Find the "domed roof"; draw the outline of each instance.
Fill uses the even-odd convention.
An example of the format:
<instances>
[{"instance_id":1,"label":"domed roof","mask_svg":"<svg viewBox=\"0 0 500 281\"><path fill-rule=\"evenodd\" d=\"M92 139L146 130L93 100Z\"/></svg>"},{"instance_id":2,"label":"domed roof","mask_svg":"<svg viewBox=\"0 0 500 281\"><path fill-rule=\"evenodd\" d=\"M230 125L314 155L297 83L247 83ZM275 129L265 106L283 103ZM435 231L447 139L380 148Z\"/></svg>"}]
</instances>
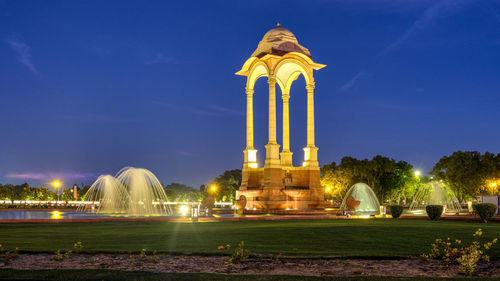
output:
<instances>
[{"instance_id":1,"label":"domed roof","mask_svg":"<svg viewBox=\"0 0 500 281\"><path fill-rule=\"evenodd\" d=\"M281 27L279 22L277 27L270 30L265 34L263 38L259 43L257 48L251 56L260 58L267 54L271 54L281 56L285 55L286 53L295 52L301 53L310 57L312 57L308 49L300 45L297 40L294 34L289 30L283 27Z\"/></svg>"}]
</instances>

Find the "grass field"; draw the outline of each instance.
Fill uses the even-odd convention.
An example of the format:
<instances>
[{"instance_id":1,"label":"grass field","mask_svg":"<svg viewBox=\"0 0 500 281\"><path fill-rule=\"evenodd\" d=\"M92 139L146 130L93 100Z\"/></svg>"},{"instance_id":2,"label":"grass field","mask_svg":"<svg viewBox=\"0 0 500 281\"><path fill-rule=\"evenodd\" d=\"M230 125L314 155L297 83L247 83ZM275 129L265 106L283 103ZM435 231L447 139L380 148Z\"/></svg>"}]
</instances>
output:
<instances>
[{"instance_id":1,"label":"grass field","mask_svg":"<svg viewBox=\"0 0 500 281\"><path fill-rule=\"evenodd\" d=\"M120 222L41 224L0 224L0 242L6 250L18 247L21 251L52 252L58 249L71 249L74 242L82 241L85 252L137 252L143 249L169 253L198 254L220 254L216 246L230 244L234 246L243 239L251 252L259 254L277 254L299 256L385 257L389 258L400 257L417 256L429 250L431 244L436 237L450 237L470 241L476 229L482 228L486 239L500 236L500 224L496 223L485 224L462 222L415 220L370 219L366 220L256 221L232 222L210 222L190 223L168 222ZM490 252L493 259L500 259L500 245L496 245Z\"/></svg>"}]
</instances>

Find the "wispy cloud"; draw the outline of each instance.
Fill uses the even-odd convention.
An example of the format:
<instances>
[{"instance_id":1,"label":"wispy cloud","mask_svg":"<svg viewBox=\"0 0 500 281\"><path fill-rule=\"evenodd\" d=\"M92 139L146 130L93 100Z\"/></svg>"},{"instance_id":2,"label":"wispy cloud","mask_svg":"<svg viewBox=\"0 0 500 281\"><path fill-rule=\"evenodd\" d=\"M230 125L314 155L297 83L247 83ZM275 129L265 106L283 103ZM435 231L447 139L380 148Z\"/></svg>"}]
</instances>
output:
<instances>
[{"instance_id":1,"label":"wispy cloud","mask_svg":"<svg viewBox=\"0 0 500 281\"><path fill-rule=\"evenodd\" d=\"M196 156L199 155L188 151L180 150L178 150L174 151L179 155L184 156Z\"/></svg>"},{"instance_id":2,"label":"wispy cloud","mask_svg":"<svg viewBox=\"0 0 500 281\"><path fill-rule=\"evenodd\" d=\"M381 51L378 55L380 57L384 56L388 54L410 38L415 33L425 28L434 22L439 17L449 13L454 12L458 10L470 2L470 0L440 0L435 2L425 10L421 16L398 38Z\"/></svg>"},{"instance_id":3,"label":"wispy cloud","mask_svg":"<svg viewBox=\"0 0 500 281\"><path fill-rule=\"evenodd\" d=\"M482 1L481 4L483 5L483 9L487 12L491 13L499 22L500 20L500 15L492 5L487 1Z\"/></svg>"},{"instance_id":4,"label":"wispy cloud","mask_svg":"<svg viewBox=\"0 0 500 281\"><path fill-rule=\"evenodd\" d=\"M343 5L348 5L357 9L359 9L359 7L363 7L365 9L370 9L379 11L383 10L384 12L403 13L417 9L421 9L424 7L428 7L429 3L433 3L437 0L347 0L315 0L321 3L330 3L334 2L339 3Z\"/></svg>"},{"instance_id":5,"label":"wispy cloud","mask_svg":"<svg viewBox=\"0 0 500 281\"><path fill-rule=\"evenodd\" d=\"M169 108L199 115L210 116L216 116L239 115L243 115L244 113L240 111L233 109L217 105L210 105L206 107L200 108L202 107L186 106L175 104L159 101L153 101L153 103L160 106Z\"/></svg>"},{"instance_id":6,"label":"wispy cloud","mask_svg":"<svg viewBox=\"0 0 500 281\"><path fill-rule=\"evenodd\" d=\"M40 73L32 61L31 48L24 42L15 36L10 36L6 38L6 41L17 54L19 62L29 69L32 73L39 77Z\"/></svg>"},{"instance_id":7,"label":"wispy cloud","mask_svg":"<svg viewBox=\"0 0 500 281\"><path fill-rule=\"evenodd\" d=\"M361 77L365 75L364 71L360 71L348 81L340 87L340 91L346 91L352 88L357 82Z\"/></svg>"},{"instance_id":8,"label":"wispy cloud","mask_svg":"<svg viewBox=\"0 0 500 281\"><path fill-rule=\"evenodd\" d=\"M140 117L126 116L115 116L107 114L84 113L81 114L75 115L62 115L62 117L71 120L83 122L91 122L107 124L112 124L126 122L132 122L141 121L144 119Z\"/></svg>"},{"instance_id":9,"label":"wispy cloud","mask_svg":"<svg viewBox=\"0 0 500 281\"><path fill-rule=\"evenodd\" d=\"M66 179L84 179L94 177L97 175L93 173L11 173L4 176L7 178L15 179L34 180L50 180L55 178Z\"/></svg>"},{"instance_id":10,"label":"wispy cloud","mask_svg":"<svg viewBox=\"0 0 500 281\"><path fill-rule=\"evenodd\" d=\"M157 53L153 55L146 55L142 54L141 56L141 60L143 64L147 65L162 64L167 63L171 63L175 61L175 60L173 57L164 55L163 53Z\"/></svg>"},{"instance_id":11,"label":"wispy cloud","mask_svg":"<svg viewBox=\"0 0 500 281\"><path fill-rule=\"evenodd\" d=\"M230 108L225 107L218 105L209 105L210 108L213 109L218 112L222 113L226 113L230 115L244 115L245 113L239 110L237 110Z\"/></svg>"},{"instance_id":12,"label":"wispy cloud","mask_svg":"<svg viewBox=\"0 0 500 281\"><path fill-rule=\"evenodd\" d=\"M8 174L5 176L6 178L21 179L33 179L38 180L47 178L46 177L46 175L42 173L21 173L17 174L13 173L15 174Z\"/></svg>"}]
</instances>

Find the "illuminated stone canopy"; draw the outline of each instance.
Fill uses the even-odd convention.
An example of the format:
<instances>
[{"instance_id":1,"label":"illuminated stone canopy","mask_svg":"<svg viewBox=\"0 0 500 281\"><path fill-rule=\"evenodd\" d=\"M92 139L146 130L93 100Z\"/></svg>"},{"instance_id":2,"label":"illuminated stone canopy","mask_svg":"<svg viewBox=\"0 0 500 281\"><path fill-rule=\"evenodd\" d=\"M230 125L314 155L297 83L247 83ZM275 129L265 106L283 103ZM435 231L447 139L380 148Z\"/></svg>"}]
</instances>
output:
<instances>
[{"instance_id":1,"label":"illuminated stone canopy","mask_svg":"<svg viewBox=\"0 0 500 281\"><path fill-rule=\"evenodd\" d=\"M315 145L314 126L314 94L315 84L313 72L326 66L314 62L308 49L300 45L292 32L278 24L276 28L272 29L266 33L253 54L236 74L247 77L246 89L247 101L246 149L244 151L244 161L241 187L237 193L237 197L243 195L248 199L246 208L255 209L308 209L321 207L324 199L324 190L320 187L317 153L318 149ZM289 102L291 85L301 74L305 78L307 94L307 144L304 148L304 159L302 167L293 167L289 135ZM254 147L253 112L253 102L254 86L257 80L262 77L267 77L269 88L268 143L265 147L266 153L264 168L258 168L257 151ZM283 147L280 153L276 135L276 82L281 89L283 106Z\"/></svg>"}]
</instances>

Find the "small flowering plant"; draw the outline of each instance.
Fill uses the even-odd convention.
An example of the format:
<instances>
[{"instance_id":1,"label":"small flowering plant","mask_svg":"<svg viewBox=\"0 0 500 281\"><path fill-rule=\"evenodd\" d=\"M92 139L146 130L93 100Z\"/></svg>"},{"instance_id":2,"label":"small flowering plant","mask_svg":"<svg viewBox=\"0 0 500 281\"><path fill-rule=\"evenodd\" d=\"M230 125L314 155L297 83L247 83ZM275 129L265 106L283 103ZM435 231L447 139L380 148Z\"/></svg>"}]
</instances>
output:
<instances>
[{"instance_id":1,"label":"small flowering plant","mask_svg":"<svg viewBox=\"0 0 500 281\"><path fill-rule=\"evenodd\" d=\"M223 250L228 250L232 247L231 246L230 244L226 244L224 247L224 245L220 245L218 246L218 250L222 251Z\"/></svg>"},{"instance_id":2,"label":"small flowering plant","mask_svg":"<svg viewBox=\"0 0 500 281\"><path fill-rule=\"evenodd\" d=\"M7 251L4 249L2 244L0 244L0 261L4 261L4 262L9 260L18 256L18 253L19 249L17 248L14 249L16 250Z\"/></svg>"},{"instance_id":3,"label":"small flowering plant","mask_svg":"<svg viewBox=\"0 0 500 281\"><path fill-rule=\"evenodd\" d=\"M84 247L81 241L74 243L73 247L75 252L78 253L80 253Z\"/></svg>"},{"instance_id":4,"label":"small flowering plant","mask_svg":"<svg viewBox=\"0 0 500 281\"><path fill-rule=\"evenodd\" d=\"M225 252L230 254L231 255L230 259L226 262L226 265L232 265L245 262L249 257L250 256L250 252L246 247L244 241L241 241L235 248L231 250L231 245L229 244L223 245L219 245L218 248L219 251L225 251Z\"/></svg>"},{"instance_id":5,"label":"small flowering plant","mask_svg":"<svg viewBox=\"0 0 500 281\"><path fill-rule=\"evenodd\" d=\"M448 263L458 263L462 271L470 276L474 272L477 267L477 263L481 260L488 262L490 261L489 255L484 254L499 240L496 238L488 242L481 242L482 233L482 229L479 229L473 234L474 240L469 246L464 245L461 240L452 240L448 237L447 239L436 239L435 243L431 244L431 252L428 254L423 254L422 257L429 259L441 259Z\"/></svg>"}]
</instances>

